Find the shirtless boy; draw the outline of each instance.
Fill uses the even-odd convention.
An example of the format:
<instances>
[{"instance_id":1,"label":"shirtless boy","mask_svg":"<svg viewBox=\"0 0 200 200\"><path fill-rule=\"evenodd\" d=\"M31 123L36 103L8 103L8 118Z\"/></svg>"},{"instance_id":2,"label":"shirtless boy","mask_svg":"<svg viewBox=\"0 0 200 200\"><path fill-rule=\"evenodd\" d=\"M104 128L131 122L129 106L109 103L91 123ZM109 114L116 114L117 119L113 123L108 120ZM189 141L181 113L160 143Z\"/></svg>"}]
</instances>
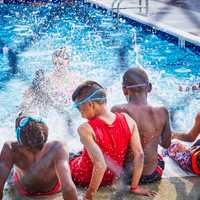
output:
<instances>
[{"instance_id":1,"label":"shirtless boy","mask_svg":"<svg viewBox=\"0 0 200 200\"><path fill-rule=\"evenodd\" d=\"M48 129L44 122L39 119L28 116L19 116L16 120L16 130L17 142L6 142L4 145L0 155L0 199L4 198L3 197L3 189L8 176L13 168L13 171L11 181L16 188L19 194L23 196L34 196L51 195L62 191L63 196L64 200L78 200L76 188L72 180L68 163L68 153L65 147L62 143L55 141L46 143L48 135Z\"/></svg>"},{"instance_id":2,"label":"shirtless boy","mask_svg":"<svg viewBox=\"0 0 200 200\"><path fill-rule=\"evenodd\" d=\"M80 85L74 92L71 99L75 102L76 109L77 107L83 118L87 119L88 121L82 124L78 129L79 136L81 141L84 146L84 149L80 155L70 161L70 166L73 180L77 184L84 186L88 186L87 190L84 196L84 200L92 200L96 193L100 185L110 185L119 177L123 166L124 160L128 145L130 146L134 156L133 165L133 172L131 186L131 191L136 194L150 196L156 194L138 185L143 167L143 152L136 123L127 114L113 113L108 110L106 103L106 96L105 89L97 83L93 81L87 81Z\"/></svg>"},{"instance_id":3,"label":"shirtless boy","mask_svg":"<svg viewBox=\"0 0 200 200\"><path fill-rule=\"evenodd\" d=\"M130 117L136 121L140 135L142 145L144 152L144 166L140 183L144 184L147 183L151 183L161 179L164 167L164 162L157 152L159 144L165 148L168 148L171 142L171 132L170 128L168 110L164 107L156 107L149 105L147 99L148 93L152 91L152 86L149 81L147 73L141 68L135 67L127 70L123 76L123 92L127 99L128 103L120 105L117 105L112 108L112 112L120 112L127 113ZM131 159L129 155L130 163Z\"/></svg>"}]
</instances>

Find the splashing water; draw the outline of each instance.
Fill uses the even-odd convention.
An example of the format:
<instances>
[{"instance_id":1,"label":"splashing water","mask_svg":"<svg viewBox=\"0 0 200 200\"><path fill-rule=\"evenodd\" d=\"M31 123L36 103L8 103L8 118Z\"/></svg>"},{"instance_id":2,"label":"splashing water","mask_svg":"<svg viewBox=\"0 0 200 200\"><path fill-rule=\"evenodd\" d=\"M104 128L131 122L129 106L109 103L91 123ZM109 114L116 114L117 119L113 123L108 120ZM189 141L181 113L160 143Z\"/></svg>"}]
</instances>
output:
<instances>
[{"instance_id":1,"label":"splashing water","mask_svg":"<svg viewBox=\"0 0 200 200\"><path fill-rule=\"evenodd\" d=\"M53 67L51 57L54 50L62 46L70 46L72 50L70 65L70 69L75 73L79 73L87 79L95 80L108 89L108 103L110 107L115 104L126 102L121 90L121 77L126 69L131 66L143 66L147 71L153 86L153 90L149 98L150 103L157 105L163 105L167 106L173 115L173 127L180 129L186 129L191 126L199 100L199 91L196 92L182 93L178 91L178 86L182 84L189 85L199 81L198 78L200 73L199 68L200 58L189 50L180 49L174 44L159 38L156 35L145 32L139 25L134 27L123 20L117 21L108 13L101 10L97 10L86 5L79 4L71 7L49 7L47 6L37 7L18 5L0 5L1 12L0 15L0 39L3 40L7 47L17 53L17 61L18 73L15 75L8 73L9 66L7 54L0 54L0 103L0 117L1 121L0 130L6 134L1 134L1 147L3 142L9 139L15 140L14 127L15 117L24 92L30 84L34 73L37 69L41 68L47 73L51 72ZM66 140L70 145L70 149L75 149L79 147L79 141L77 137L72 137L66 130L66 123L65 116L53 109L49 111L47 122L50 127L50 139ZM70 114L72 113L75 129L83 120L78 112L73 110L69 110ZM123 46L122 57L124 65L120 65L118 53ZM78 135L74 133L71 135Z\"/></svg>"}]
</instances>

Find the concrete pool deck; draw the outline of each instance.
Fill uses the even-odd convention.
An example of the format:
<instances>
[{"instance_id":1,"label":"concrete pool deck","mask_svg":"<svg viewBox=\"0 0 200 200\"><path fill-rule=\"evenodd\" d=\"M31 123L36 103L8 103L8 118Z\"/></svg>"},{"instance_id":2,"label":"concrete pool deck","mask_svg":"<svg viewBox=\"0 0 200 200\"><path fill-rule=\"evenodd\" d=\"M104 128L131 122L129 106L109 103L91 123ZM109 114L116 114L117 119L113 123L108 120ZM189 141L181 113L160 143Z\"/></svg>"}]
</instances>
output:
<instances>
[{"instance_id":1,"label":"concrete pool deck","mask_svg":"<svg viewBox=\"0 0 200 200\"><path fill-rule=\"evenodd\" d=\"M144 8L141 9L137 8L139 4L139 0L123 0L121 4L120 3L120 8L119 13L129 17L137 21L151 26L155 28L168 33L176 36L184 40L191 42L200 46L200 0L149 0L148 11ZM89 2L94 3L108 9L111 9L113 0L88 0ZM114 11L116 11L117 4L117 0L114 6ZM142 0L142 5L145 6L145 0Z\"/></svg>"},{"instance_id":2,"label":"concrete pool deck","mask_svg":"<svg viewBox=\"0 0 200 200\"><path fill-rule=\"evenodd\" d=\"M199 177L185 177L177 178L173 177L168 179L164 179L156 184L152 184L146 187L149 187L155 191L159 192L158 193L155 197L145 197L137 196L128 192L121 192L113 187L101 188L98 192L94 200L143 200L151 200L149 199L156 200L200 200L200 191L199 189L200 181ZM23 197L10 198L13 200L35 200L33 199L42 200L61 200L63 199L61 194L60 193L51 197L43 198L21 198ZM79 194L84 192L82 191L84 190L79 190ZM3 200L8 200L7 198L3 198Z\"/></svg>"}]
</instances>

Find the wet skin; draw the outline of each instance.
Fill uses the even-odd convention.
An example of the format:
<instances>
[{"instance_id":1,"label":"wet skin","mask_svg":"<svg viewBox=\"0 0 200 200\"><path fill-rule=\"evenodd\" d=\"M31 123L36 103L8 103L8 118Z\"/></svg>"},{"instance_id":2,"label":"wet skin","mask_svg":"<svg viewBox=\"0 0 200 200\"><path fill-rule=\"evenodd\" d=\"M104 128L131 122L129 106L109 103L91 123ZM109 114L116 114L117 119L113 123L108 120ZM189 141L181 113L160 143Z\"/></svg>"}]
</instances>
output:
<instances>
[{"instance_id":1,"label":"wet skin","mask_svg":"<svg viewBox=\"0 0 200 200\"><path fill-rule=\"evenodd\" d=\"M158 162L158 156L157 152L158 144L160 144L165 148L169 147L171 140L171 131L170 129L168 111L163 107L154 107L147 105L135 105L134 103L130 102L128 104L118 105L113 107L112 110L114 112L125 112L135 120L137 124L140 135L142 145L144 152L144 162L143 175L150 175L154 171L157 166Z\"/></svg>"},{"instance_id":2,"label":"wet skin","mask_svg":"<svg viewBox=\"0 0 200 200\"><path fill-rule=\"evenodd\" d=\"M64 199L77 200L76 188L72 181L68 164L68 154L63 144L59 142L55 141L56 142L50 142L45 144L41 150L30 149L22 145L17 142L13 142L5 143L1 152L0 159L0 200L2 197L3 187L7 178L13 166L15 166L16 172L20 180L20 184L25 188L27 192L49 192L55 185L59 179L61 183L63 195Z\"/></svg>"}]
</instances>

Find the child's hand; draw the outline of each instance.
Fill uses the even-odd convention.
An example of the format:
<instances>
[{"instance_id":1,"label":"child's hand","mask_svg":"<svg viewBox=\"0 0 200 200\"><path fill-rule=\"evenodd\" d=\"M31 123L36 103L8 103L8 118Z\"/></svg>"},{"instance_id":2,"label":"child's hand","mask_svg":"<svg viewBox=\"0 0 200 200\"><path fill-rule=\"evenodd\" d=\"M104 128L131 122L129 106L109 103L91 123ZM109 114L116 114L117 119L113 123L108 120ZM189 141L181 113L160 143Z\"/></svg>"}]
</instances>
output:
<instances>
[{"instance_id":1,"label":"child's hand","mask_svg":"<svg viewBox=\"0 0 200 200\"><path fill-rule=\"evenodd\" d=\"M92 200L94 195L91 191L91 190L88 189L84 195L83 200Z\"/></svg>"},{"instance_id":2,"label":"child's hand","mask_svg":"<svg viewBox=\"0 0 200 200\"><path fill-rule=\"evenodd\" d=\"M134 194L146 196L153 197L158 193L154 191L152 191L149 189L141 186L137 186L135 187L131 187L131 192L135 193Z\"/></svg>"}]
</instances>

